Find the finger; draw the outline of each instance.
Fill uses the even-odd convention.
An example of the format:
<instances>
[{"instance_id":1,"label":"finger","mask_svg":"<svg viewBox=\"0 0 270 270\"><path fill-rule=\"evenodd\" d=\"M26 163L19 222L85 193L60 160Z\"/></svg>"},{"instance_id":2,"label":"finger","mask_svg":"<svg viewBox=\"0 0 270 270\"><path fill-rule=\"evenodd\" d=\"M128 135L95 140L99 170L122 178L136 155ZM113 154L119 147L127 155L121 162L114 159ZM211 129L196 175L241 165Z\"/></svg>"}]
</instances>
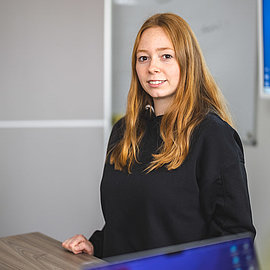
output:
<instances>
[{"instance_id":1,"label":"finger","mask_svg":"<svg viewBox=\"0 0 270 270\"><path fill-rule=\"evenodd\" d=\"M62 245L63 247L67 249L68 249L69 245L70 241L71 243L71 238L70 238L66 240L62 243Z\"/></svg>"},{"instance_id":2,"label":"finger","mask_svg":"<svg viewBox=\"0 0 270 270\"><path fill-rule=\"evenodd\" d=\"M62 243L62 246L67 249L71 248L70 247L70 244L73 242L76 236L75 236L73 237L72 237L66 240Z\"/></svg>"},{"instance_id":3,"label":"finger","mask_svg":"<svg viewBox=\"0 0 270 270\"><path fill-rule=\"evenodd\" d=\"M86 242L82 242L79 244L78 244L77 248L78 246L78 250L80 250L84 252L85 253L90 254L88 255L93 255L93 245L88 241Z\"/></svg>"},{"instance_id":4,"label":"finger","mask_svg":"<svg viewBox=\"0 0 270 270\"><path fill-rule=\"evenodd\" d=\"M74 254L78 254L83 252L86 253L93 255L91 254L93 254L93 250L89 242L87 241L81 241L83 242L79 242L77 245L73 246L74 245L70 246L71 250Z\"/></svg>"},{"instance_id":5,"label":"finger","mask_svg":"<svg viewBox=\"0 0 270 270\"><path fill-rule=\"evenodd\" d=\"M78 254L83 252L83 251L80 247L79 245L72 247L71 250L74 254Z\"/></svg>"},{"instance_id":6,"label":"finger","mask_svg":"<svg viewBox=\"0 0 270 270\"><path fill-rule=\"evenodd\" d=\"M67 246L69 242L70 242L73 237L71 238L69 238L65 240L62 244L62 246Z\"/></svg>"},{"instance_id":7,"label":"finger","mask_svg":"<svg viewBox=\"0 0 270 270\"><path fill-rule=\"evenodd\" d=\"M86 240L84 236L82 235L76 235L72 237L63 242L62 245L63 247L71 251L73 251L74 247L80 243L82 241Z\"/></svg>"},{"instance_id":8,"label":"finger","mask_svg":"<svg viewBox=\"0 0 270 270\"><path fill-rule=\"evenodd\" d=\"M71 239L71 240L68 244L70 248L75 249L73 248L82 242L87 241L85 237L82 235L76 235L75 237Z\"/></svg>"}]
</instances>

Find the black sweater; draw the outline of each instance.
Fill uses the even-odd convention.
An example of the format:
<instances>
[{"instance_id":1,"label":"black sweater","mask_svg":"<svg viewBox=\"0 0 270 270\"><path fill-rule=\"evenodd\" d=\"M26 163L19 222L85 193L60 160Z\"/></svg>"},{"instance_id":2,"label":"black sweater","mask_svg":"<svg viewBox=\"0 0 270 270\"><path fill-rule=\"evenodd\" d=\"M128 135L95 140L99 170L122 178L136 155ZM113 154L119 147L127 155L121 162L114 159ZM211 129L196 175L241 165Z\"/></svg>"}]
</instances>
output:
<instances>
[{"instance_id":1,"label":"black sweater","mask_svg":"<svg viewBox=\"0 0 270 270\"><path fill-rule=\"evenodd\" d=\"M146 120L146 130L140 146L139 164L135 163L131 174L116 169L106 161L101 184L101 200L103 213L105 220L105 225L101 231L96 231L89 239L94 245L95 256L105 257L204 239L223 235L249 231L255 234L255 230L252 221L242 145L239 136L235 130L215 114L209 113L194 131L188 156L182 165L176 169L168 171L165 167L160 168L149 173L145 173L144 170L152 159L152 154L156 153L162 142L160 135L160 125L161 117L153 117ZM114 125L109 142L109 148L122 138L124 130L124 118Z\"/></svg>"}]
</instances>

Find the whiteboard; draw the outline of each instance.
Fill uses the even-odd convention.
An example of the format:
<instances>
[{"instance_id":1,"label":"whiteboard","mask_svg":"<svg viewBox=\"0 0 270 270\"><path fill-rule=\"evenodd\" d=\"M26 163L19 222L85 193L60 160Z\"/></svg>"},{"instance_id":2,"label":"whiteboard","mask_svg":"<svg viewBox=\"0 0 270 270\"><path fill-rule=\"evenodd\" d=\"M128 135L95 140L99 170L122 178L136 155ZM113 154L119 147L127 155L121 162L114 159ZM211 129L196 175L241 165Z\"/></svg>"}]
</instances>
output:
<instances>
[{"instance_id":1,"label":"whiteboard","mask_svg":"<svg viewBox=\"0 0 270 270\"><path fill-rule=\"evenodd\" d=\"M256 140L256 103L258 83L257 66L257 3L253 0L146 0L112 0L112 110L114 114L124 114L126 106L126 99L129 88L131 76L131 57L133 45L137 32L144 21L150 16L156 13L165 12L172 12L177 14L184 18L190 25L194 32L198 40L209 68L212 74L224 95L227 101L238 131L244 143L249 144L255 144Z\"/></svg>"}]
</instances>

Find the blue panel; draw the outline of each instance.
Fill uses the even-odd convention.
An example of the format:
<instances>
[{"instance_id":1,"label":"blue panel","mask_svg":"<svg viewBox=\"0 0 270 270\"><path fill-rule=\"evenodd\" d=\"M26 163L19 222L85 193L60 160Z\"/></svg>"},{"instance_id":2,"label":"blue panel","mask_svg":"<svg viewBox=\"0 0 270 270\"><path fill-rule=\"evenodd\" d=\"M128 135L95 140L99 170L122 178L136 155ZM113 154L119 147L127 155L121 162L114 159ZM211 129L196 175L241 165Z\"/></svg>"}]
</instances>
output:
<instances>
[{"instance_id":1,"label":"blue panel","mask_svg":"<svg viewBox=\"0 0 270 270\"><path fill-rule=\"evenodd\" d=\"M264 56L264 90L266 94L270 94L270 0L263 0L263 36Z\"/></svg>"},{"instance_id":2,"label":"blue panel","mask_svg":"<svg viewBox=\"0 0 270 270\"><path fill-rule=\"evenodd\" d=\"M172 252L129 260L109 264L101 266L93 266L82 268L86 270L160 270L168 269L171 270L196 270L200 269L215 270L259 270L253 243L250 237L240 239L205 245L206 246L195 247L183 250L178 250L177 248Z\"/></svg>"}]
</instances>

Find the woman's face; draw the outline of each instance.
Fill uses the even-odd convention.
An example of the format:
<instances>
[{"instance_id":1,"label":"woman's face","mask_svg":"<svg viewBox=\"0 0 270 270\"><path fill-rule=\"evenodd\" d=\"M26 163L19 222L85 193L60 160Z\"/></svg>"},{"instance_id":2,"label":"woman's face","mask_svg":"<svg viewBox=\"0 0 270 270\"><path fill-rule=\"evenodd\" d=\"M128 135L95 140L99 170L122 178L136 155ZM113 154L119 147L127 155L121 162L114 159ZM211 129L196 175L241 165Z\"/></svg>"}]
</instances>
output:
<instances>
[{"instance_id":1,"label":"woman's face","mask_svg":"<svg viewBox=\"0 0 270 270\"><path fill-rule=\"evenodd\" d=\"M142 87L153 99L155 107L160 103L167 106L171 104L179 82L180 76L180 69L175 56L173 45L167 35L161 27L154 27L146 30L143 33L137 49L136 71Z\"/></svg>"}]
</instances>

